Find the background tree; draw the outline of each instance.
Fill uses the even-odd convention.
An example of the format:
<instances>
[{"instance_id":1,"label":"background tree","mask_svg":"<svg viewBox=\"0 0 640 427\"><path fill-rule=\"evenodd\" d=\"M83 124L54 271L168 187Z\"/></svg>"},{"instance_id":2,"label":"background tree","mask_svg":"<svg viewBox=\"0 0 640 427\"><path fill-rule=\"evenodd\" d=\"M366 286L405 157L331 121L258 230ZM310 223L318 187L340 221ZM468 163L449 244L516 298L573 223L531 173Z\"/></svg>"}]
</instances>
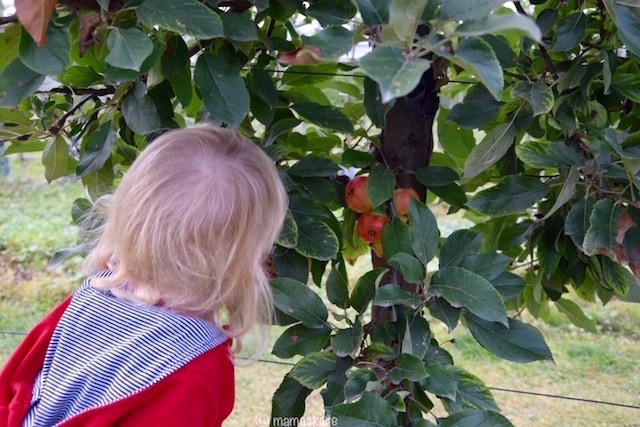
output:
<instances>
[{"instance_id":1,"label":"background tree","mask_svg":"<svg viewBox=\"0 0 640 427\"><path fill-rule=\"evenodd\" d=\"M0 118L3 155L41 150L47 180L76 174L86 186L91 199L113 188L139 152L164 130L199 122L236 127L263 147L279 165L290 195L290 211L270 264L279 324L289 326L272 349L279 358L301 357L274 394L272 416L301 416L311 390L321 388L326 410L342 425L509 425L482 381L459 367L434 338L429 324L441 320L451 331L464 322L478 343L501 358L522 363L553 358L536 329L516 319L523 308L544 319L553 304L581 328L595 332L595 325L566 294L570 287L586 301L640 300L640 215L639 192L640 8L629 0L555 0L506 3L499 0L254 0L210 1L130 0L16 0L17 15L3 18L0 39ZM427 202L445 204L451 213L462 211L474 226L443 236ZM371 206L357 212L345 204L345 185L354 174L367 176L364 197ZM373 269L358 278L349 277L348 264L372 249ZM413 188L421 201L410 198L408 207L392 202L395 189ZM445 418L427 416L439 398L449 415ZM56 253L53 263L84 250L81 246ZM73 205L74 218L91 203L83 198Z\"/></svg>"}]
</instances>

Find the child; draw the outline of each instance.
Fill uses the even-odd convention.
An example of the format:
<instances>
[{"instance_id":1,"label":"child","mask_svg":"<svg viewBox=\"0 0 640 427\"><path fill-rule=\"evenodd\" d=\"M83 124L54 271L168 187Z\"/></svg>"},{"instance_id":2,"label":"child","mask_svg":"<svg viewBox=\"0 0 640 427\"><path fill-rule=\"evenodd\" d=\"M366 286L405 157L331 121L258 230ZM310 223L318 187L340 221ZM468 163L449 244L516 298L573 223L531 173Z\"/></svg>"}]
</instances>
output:
<instances>
[{"instance_id":1,"label":"child","mask_svg":"<svg viewBox=\"0 0 640 427\"><path fill-rule=\"evenodd\" d=\"M286 193L271 159L256 145L235 132L210 126L169 131L153 141L134 163L107 204L106 219L96 246L87 257L86 266L91 274L80 289L55 309L28 334L0 373L0 425L12 427L29 426L218 426L231 413L234 399L234 375L229 340L239 338L257 322L267 326L272 318L272 298L263 263L277 236L287 208Z\"/></svg>"}]
</instances>

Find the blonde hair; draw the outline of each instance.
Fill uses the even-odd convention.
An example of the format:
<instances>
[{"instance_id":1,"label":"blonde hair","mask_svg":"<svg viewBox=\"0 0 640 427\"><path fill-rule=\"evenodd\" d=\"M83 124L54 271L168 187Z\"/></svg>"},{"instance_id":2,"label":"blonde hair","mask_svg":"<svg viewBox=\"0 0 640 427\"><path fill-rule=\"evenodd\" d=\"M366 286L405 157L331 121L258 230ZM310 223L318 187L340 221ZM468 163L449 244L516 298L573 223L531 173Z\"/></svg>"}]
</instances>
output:
<instances>
[{"instance_id":1,"label":"blonde hair","mask_svg":"<svg viewBox=\"0 0 640 427\"><path fill-rule=\"evenodd\" d=\"M273 317L273 299L264 263L280 230L287 207L287 195L274 163L258 146L235 131L208 126L168 131L152 142L135 161L112 196L106 200L106 219L97 244L87 257L85 264L87 270L95 272L107 267L113 269L113 276L91 280L95 287L111 290L116 296L142 304L163 306L170 310L210 321L234 339L241 337L255 324L270 325ZM262 346L258 352L264 349L266 338L263 334Z\"/></svg>"}]
</instances>

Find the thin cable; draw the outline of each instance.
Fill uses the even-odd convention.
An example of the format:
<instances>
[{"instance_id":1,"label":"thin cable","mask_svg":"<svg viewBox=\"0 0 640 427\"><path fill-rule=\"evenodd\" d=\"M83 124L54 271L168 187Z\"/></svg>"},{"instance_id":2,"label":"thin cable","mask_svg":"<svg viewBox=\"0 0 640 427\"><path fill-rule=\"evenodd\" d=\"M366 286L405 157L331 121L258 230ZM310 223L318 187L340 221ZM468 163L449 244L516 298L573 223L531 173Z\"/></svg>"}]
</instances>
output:
<instances>
[{"instance_id":1,"label":"thin cable","mask_svg":"<svg viewBox=\"0 0 640 427\"><path fill-rule=\"evenodd\" d=\"M527 391L510 389L503 388L497 387L487 387L490 389L495 391L499 391L511 393L531 395L535 396L546 397L568 400L577 401L588 403L602 404L606 405L622 407L630 409L640 409L640 406L604 401L568 396L559 395L543 393Z\"/></svg>"}]
</instances>

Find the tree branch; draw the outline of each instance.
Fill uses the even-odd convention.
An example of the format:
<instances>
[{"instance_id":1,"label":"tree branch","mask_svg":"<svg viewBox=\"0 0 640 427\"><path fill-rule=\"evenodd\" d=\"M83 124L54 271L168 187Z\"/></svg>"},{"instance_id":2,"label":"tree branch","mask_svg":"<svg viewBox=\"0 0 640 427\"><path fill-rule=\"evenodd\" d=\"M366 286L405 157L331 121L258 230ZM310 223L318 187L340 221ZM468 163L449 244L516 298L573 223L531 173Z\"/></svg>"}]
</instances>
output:
<instances>
[{"instance_id":1,"label":"tree branch","mask_svg":"<svg viewBox=\"0 0 640 427\"><path fill-rule=\"evenodd\" d=\"M544 61L546 70L557 80L557 74L555 68L553 67L551 59L546 48L541 44L539 44L539 48ZM523 15L528 16L526 12L523 8L520 1L514 1L513 3L518 13Z\"/></svg>"},{"instance_id":2,"label":"tree branch","mask_svg":"<svg viewBox=\"0 0 640 427\"><path fill-rule=\"evenodd\" d=\"M16 16L15 14L13 15L4 17L0 17L0 25L3 25L11 23L18 22L17 14Z\"/></svg>"},{"instance_id":3,"label":"tree branch","mask_svg":"<svg viewBox=\"0 0 640 427\"><path fill-rule=\"evenodd\" d=\"M90 100L98 98L97 96L92 94L87 96L80 101L75 105L67 112L57 120L55 124L50 127L49 131L51 135L57 135L62 128L65 124L66 120L71 116L81 107Z\"/></svg>"}]
</instances>

